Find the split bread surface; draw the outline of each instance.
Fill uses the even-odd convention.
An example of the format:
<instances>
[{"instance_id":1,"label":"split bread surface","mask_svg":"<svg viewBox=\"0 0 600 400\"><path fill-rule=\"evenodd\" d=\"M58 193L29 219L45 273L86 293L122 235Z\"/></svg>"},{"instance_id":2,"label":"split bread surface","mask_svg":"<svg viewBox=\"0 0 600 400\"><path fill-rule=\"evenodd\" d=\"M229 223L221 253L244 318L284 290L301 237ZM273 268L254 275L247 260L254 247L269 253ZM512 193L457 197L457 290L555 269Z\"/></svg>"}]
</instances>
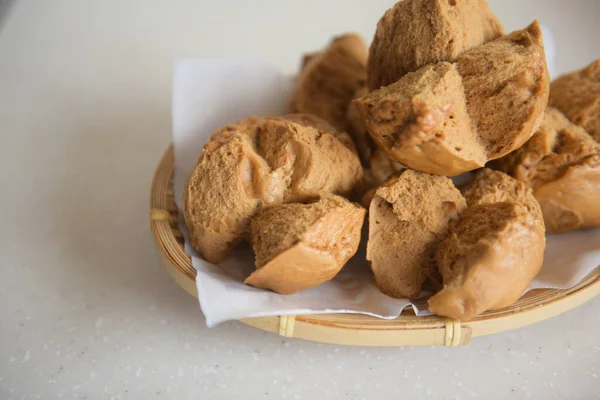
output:
<instances>
[{"instance_id":1,"label":"split bread surface","mask_svg":"<svg viewBox=\"0 0 600 400\"><path fill-rule=\"evenodd\" d=\"M354 101L369 133L379 148L385 151L391 159L412 168L433 174L452 176L482 167L487 161L499 158L518 148L530 138L540 124L548 100L549 82L541 31L538 23L535 21L528 27L466 51L458 55L455 62L441 62L425 66L404 76L394 83L373 91Z\"/></svg>"},{"instance_id":2,"label":"split bread surface","mask_svg":"<svg viewBox=\"0 0 600 400\"><path fill-rule=\"evenodd\" d=\"M468 206L459 219L451 222L448 235L436 252L437 265L443 278L443 289L428 300L430 310L436 314L464 321L470 320L486 311L506 307L517 301L542 267L545 244L545 229L539 205L528 187L524 184L501 172L485 169L478 173L474 180L464 192Z\"/></svg>"},{"instance_id":3,"label":"split bread surface","mask_svg":"<svg viewBox=\"0 0 600 400\"><path fill-rule=\"evenodd\" d=\"M361 207L339 196L325 195L315 203L305 204L297 203L267 206L259 210L252 220L250 230L257 269L244 282L253 286L271 290L280 294L291 294L317 286L333 278L356 252L360 243L361 231L366 211Z\"/></svg>"},{"instance_id":4,"label":"split bread surface","mask_svg":"<svg viewBox=\"0 0 600 400\"><path fill-rule=\"evenodd\" d=\"M362 167L352 140L346 133L338 132L325 121L312 115L292 114L283 117L263 118L252 117L221 128L212 134L188 180L183 197L183 211L192 246L199 251L207 261L215 263L221 262L237 244L247 237L247 229L251 218L261 205L308 201L319 197L323 193L349 194L362 179Z\"/></svg>"}]
</instances>

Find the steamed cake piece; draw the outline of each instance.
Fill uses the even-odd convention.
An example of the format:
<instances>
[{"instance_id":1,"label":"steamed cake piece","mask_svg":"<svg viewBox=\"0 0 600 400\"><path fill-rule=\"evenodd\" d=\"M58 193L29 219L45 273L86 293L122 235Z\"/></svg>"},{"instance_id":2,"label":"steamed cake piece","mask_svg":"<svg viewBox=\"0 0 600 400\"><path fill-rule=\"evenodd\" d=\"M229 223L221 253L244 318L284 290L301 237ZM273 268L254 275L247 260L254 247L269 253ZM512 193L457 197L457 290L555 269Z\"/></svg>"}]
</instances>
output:
<instances>
[{"instance_id":1,"label":"steamed cake piece","mask_svg":"<svg viewBox=\"0 0 600 400\"><path fill-rule=\"evenodd\" d=\"M437 314L460 320L469 320L487 310L509 306L519 298L541 268L545 246L545 228L540 206L527 185L501 172L485 168L478 171L474 178L462 191L468 207L459 220L450 222L450 233L438 249L436 255L437 266L443 281L443 288L429 300L430 310Z\"/></svg>"},{"instance_id":2,"label":"steamed cake piece","mask_svg":"<svg viewBox=\"0 0 600 400\"><path fill-rule=\"evenodd\" d=\"M346 117L347 107L357 89L364 84L366 77L367 48L362 38L356 34L347 34L335 38L325 51L305 57L300 75L297 81L296 91L290 106L292 112L313 114L328 121L339 131L348 131L349 123Z\"/></svg>"},{"instance_id":3,"label":"steamed cake piece","mask_svg":"<svg viewBox=\"0 0 600 400\"><path fill-rule=\"evenodd\" d=\"M587 67L579 71L564 75L552 82L550 92L549 105L555 107L561 111L574 123L581 126L598 142L600 142L600 59L597 59Z\"/></svg>"},{"instance_id":4,"label":"steamed cake piece","mask_svg":"<svg viewBox=\"0 0 600 400\"><path fill-rule=\"evenodd\" d=\"M376 285L383 293L396 298L413 298L419 296L427 276L434 270L435 264L434 256L436 248L446 236L449 221L456 218L466 207L465 199L448 178L405 169L391 178L376 190L369 209L369 234L367 246L367 260L370 261Z\"/></svg>"},{"instance_id":5,"label":"steamed cake piece","mask_svg":"<svg viewBox=\"0 0 600 400\"><path fill-rule=\"evenodd\" d=\"M263 120L256 118L250 118L231 125L218 129L205 146L200 159L190 176L183 195L183 211L192 246L200 252L207 261L215 263L222 261L229 252L242 240L251 217L261 203L279 203L283 198L284 184L266 161L257 153L256 142Z\"/></svg>"},{"instance_id":6,"label":"steamed cake piece","mask_svg":"<svg viewBox=\"0 0 600 400\"><path fill-rule=\"evenodd\" d=\"M453 61L463 52L504 35L503 27L489 9L486 1L482 0L404 0L399 2L385 13L378 23L376 32L369 50L368 75L368 86L372 90L391 84L410 72L413 72L426 65L444 61Z\"/></svg>"},{"instance_id":7,"label":"steamed cake piece","mask_svg":"<svg viewBox=\"0 0 600 400\"><path fill-rule=\"evenodd\" d=\"M539 129L529 141L520 149L493 163L493 167L503 171L530 186L541 207L548 232L554 233L571 231L576 229L600 226L600 145L582 128L572 123L558 110L548 106L543 121Z\"/></svg>"},{"instance_id":8,"label":"steamed cake piece","mask_svg":"<svg viewBox=\"0 0 600 400\"><path fill-rule=\"evenodd\" d=\"M354 101L372 138L392 159L411 168L434 174L452 176L482 167L488 160L498 158L518 148L529 139L541 121L548 96L549 80L545 60L542 38L538 23L534 22L526 28L467 51L458 56L456 63L442 62L424 67L403 77L390 85L374 91Z\"/></svg>"},{"instance_id":9,"label":"steamed cake piece","mask_svg":"<svg viewBox=\"0 0 600 400\"><path fill-rule=\"evenodd\" d=\"M333 195L326 195L313 204L289 204L269 206L260 209L252 220L250 228L257 269L244 282L259 288L268 289L281 294L290 294L319 285L333 278L356 252L360 241L361 230L364 220L365 210L341 197Z\"/></svg>"},{"instance_id":10,"label":"steamed cake piece","mask_svg":"<svg viewBox=\"0 0 600 400\"><path fill-rule=\"evenodd\" d=\"M530 212L524 203L507 201L506 202L482 203L470 207L464 212L459 220L451 223L450 232L436 253L437 265L443 278L443 289L428 300L429 308L435 314L463 321L468 321L488 310L493 310L509 306L516 302L541 268L545 246L545 234L543 224Z\"/></svg>"},{"instance_id":11,"label":"steamed cake piece","mask_svg":"<svg viewBox=\"0 0 600 400\"><path fill-rule=\"evenodd\" d=\"M501 157L522 146L533 134L541 122L548 101L549 87L549 74L547 69L542 34L538 22L534 21L528 27L461 54L457 59L458 71L462 77L466 95L468 112L474 122L478 134L486 144L487 158L491 160Z\"/></svg>"},{"instance_id":12,"label":"steamed cake piece","mask_svg":"<svg viewBox=\"0 0 600 400\"><path fill-rule=\"evenodd\" d=\"M347 136L327 129L332 129L327 123L313 116L292 115L287 118L283 117L264 119L253 117L217 130L204 147L202 155L190 176L183 196L183 211L191 243L208 262L219 263L245 237L250 219L260 205L297 201L306 201L318 197L324 192L347 194L362 180L362 166Z\"/></svg>"},{"instance_id":13,"label":"steamed cake piece","mask_svg":"<svg viewBox=\"0 0 600 400\"><path fill-rule=\"evenodd\" d=\"M455 64L443 62L433 65L427 66L406 75L395 83L372 92L354 101L363 118L368 131L377 145L388 154L390 158L405 165L410 168L440 175L454 175L483 166L486 160L485 146L471 125L462 79Z\"/></svg>"}]
</instances>

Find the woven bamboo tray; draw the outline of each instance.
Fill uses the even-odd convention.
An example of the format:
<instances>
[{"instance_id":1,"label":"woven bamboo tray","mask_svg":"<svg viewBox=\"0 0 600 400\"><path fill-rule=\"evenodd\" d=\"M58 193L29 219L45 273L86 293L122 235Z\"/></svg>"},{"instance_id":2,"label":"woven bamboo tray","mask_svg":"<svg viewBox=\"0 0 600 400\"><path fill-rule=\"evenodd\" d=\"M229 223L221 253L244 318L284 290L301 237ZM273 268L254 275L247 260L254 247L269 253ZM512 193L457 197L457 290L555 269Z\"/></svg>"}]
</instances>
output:
<instances>
[{"instance_id":1,"label":"woven bamboo tray","mask_svg":"<svg viewBox=\"0 0 600 400\"><path fill-rule=\"evenodd\" d=\"M464 323L436 316L418 317L408 310L394 320L384 320L369 316L354 314L301 315L241 319L242 323L283 336L344 345L385 346L457 346L467 344L471 338L519 328L550 318L578 306L600 294L600 266L578 285L568 290L543 289L530 291L515 304L507 308L488 312L469 322ZM151 228L155 239L157 251L162 266L181 287L194 296L198 296L195 281L196 272L189 257L184 253L182 235L177 226L177 207L174 202L172 189L173 153L171 146L165 152L155 173L151 190L150 209Z\"/></svg>"}]
</instances>

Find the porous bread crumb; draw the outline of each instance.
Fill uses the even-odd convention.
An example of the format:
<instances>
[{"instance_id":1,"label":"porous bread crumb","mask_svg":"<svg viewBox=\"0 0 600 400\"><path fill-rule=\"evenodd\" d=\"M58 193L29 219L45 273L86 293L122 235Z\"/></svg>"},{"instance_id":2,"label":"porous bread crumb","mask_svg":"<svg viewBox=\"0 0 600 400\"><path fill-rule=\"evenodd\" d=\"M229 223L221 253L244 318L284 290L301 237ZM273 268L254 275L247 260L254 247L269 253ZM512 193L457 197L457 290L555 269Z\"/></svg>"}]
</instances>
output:
<instances>
[{"instance_id":1,"label":"porous bread crumb","mask_svg":"<svg viewBox=\"0 0 600 400\"><path fill-rule=\"evenodd\" d=\"M526 204L509 201L505 202L481 203L470 207L464 212L459 220L450 224L450 232L436 253L437 265L443 277L444 285L442 290L428 300L429 308L435 314L463 321L468 321L486 311L506 307L518 300L526 288L539 271L542 264L545 245L544 225L528 211Z\"/></svg>"},{"instance_id":2,"label":"porous bread crumb","mask_svg":"<svg viewBox=\"0 0 600 400\"><path fill-rule=\"evenodd\" d=\"M533 134L539 125L548 101L549 87L549 74L547 69L542 34L539 23L535 21L525 29L516 31L484 45L472 49L458 56L456 64L464 85L467 102L467 110L479 135L486 144L487 159L491 160L501 157L522 146Z\"/></svg>"},{"instance_id":3,"label":"porous bread crumb","mask_svg":"<svg viewBox=\"0 0 600 400\"><path fill-rule=\"evenodd\" d=\"M446 235L449 221L457 217L467 207L463 197L448 178L405 169L391 178L377 189L369 209L369 236L367 246L367 258L370 262L376 285L385 294L398 298L413 298L419 295L426 278L435 265L434 256L436 248Z\"/></svg>"},{"instance_id":4,"label":"porous bread crumb","mask_svg":"<svg viewBox=\"0 0 600 400\"><path fill-rule=\"evenodd\" d=\"M433 65L427 66L406 75L395 83L372 92L354 101L363 118L367 129L378 146L386 152L390 158L411 168L439 175L453 175L483 166L486 160L485 147L473 128L466 107L465 89L455 64L443 62Z\"/></svg>"},{"instance_id":5,"label":"porous bread crumb","mask_svg":"<svg viewBox=\"0 0 600 400\"><path fill-rule=\"evenodd\" d=\"M458 55L467 50L504 35L503 27L491 12L485 0L404 0L398 2L383 15L379 22L369 51L368 74L368 86L372 90L391 84L405 75L426 65L442 61L454 61Z\"/></svg>"},{"instance_id":6,"label":"porous bread crumb","mask_svg":"<svg viewBox=\"0 0 600 400\"><path fill-rule=\"evenodd\" d=\"M269 206L260 209L253 218L251 224L251 232L253 248L255 253L257 270L244 281L248 284L271 290L281 294L290 294L319 285L333 278L356 252L358 247L365 214L365 210L341 197L327 194L313 204L288 204Z\"/></svg>"},{"instance_id":7,"label":"porous bread crumb","mask_svg":"<svg viewBox=\"0 0 600 400\"><path fill-rule=\"evenodd\" d=\"M183 204L184 217L190 233L191 244L210 262L218 263L244 238L250 218L261 204L277 204L282 202L305 201L319 197L324 192L348 194L362 181L362 166L348 135L333 131L327 131L330 127L327 123L314 116L291 115L288 119L281 117L262 119L253 117L219 129L211 137L189 179L184 193Z\"/></svg>"},{"instance_id":8,"label":"porous bread crumb","mask_svg":"<svg viewBox=\"0 0 600 400\"><path fill-rule=\"evenodd\" d=\"M543 219L539 203L535 198L530 187L524 183L502 172L487 168L478 171L472 181L465 186L461 191L466 200L468 208L480 204L506 202L520 203L527 207L528 212L539 222L544 225Z\"/></svg>"}]
</instances>

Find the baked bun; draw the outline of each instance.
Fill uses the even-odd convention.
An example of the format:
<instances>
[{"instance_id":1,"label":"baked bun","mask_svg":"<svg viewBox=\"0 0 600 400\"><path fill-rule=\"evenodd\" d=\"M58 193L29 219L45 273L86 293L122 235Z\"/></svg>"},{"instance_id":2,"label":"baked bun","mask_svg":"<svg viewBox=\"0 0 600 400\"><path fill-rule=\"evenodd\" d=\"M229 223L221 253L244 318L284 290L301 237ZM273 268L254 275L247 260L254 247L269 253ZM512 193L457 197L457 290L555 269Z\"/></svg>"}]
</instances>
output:
<instances>
[{"instance_id":1,"label":"baked bun","mask_svg":"<svg viewBox=\"0 0 600 400\"><path fill-rule=\"evenodd\" d=\"M383 293L396 298L413 298L419 296L426 278L435 266L434 254L436 248L447 233L448 222L459 215L466 207L465 199L448 178L405 169L391 178L376 190L369 209L369 234L367 246L367 260L370 261L376 285Z\"/></svg>"},{"instance_id":2,"label":"baked bun","mask_svg":"<svg viewBox=\"0 0 600 400\"><path fill-rule=\"evenodd\" d=\"M541 31L536 21L523 30L517 31L458 55L455 63L442 62L426 66L403 76L398 81L374 91L354 101L365 123L366 128L378 146L386 152L390 158L411 168L434 174L452 176L481 167L489 160L501 157L518 148L529 139L539 125L548 99L549 79L545 58Z\"/></svg>"},{"instance_id":3,"label":"baked bun","mask_svg":"<svg viewBox=\"0 0 600 400\"><path fill-rule=\"evenodd\" d=\"M346 131L350 128L346 115L348 105L358 88L364 85L366 78L367 48L362 38L356 34L348 34L334 38L327 49L320 53L312 53L304 57L303 64L297 83L296 91L291 103L291 113L309 113L325 119L340 131Z\"/></svg>"},{"instance_id":4,"label":"baked bun","mask_svg":"<svg viewBox=\"0 0 600 400\"><path fill-rule=\"evenodd\" d=\"M435 314L463 321L467 321L488 310L506 307L518 300L531 281L538 273L542 265L545 240L543 225L529 212L527 206L522 203L508 201L496 203L483 203L468 208L457 223L451 223L450 233L436 253L437 265L443 277L444 288L428 300L429 308Z\"/></svg>"},{"instance_id":5,"label":"baked bun","mask_svg":"<svg viewBox=\"0 0 600 400\"><path fill-rule=\"evenodd\" d=\"M600 226L600 146L583 128L572 123L557 109L547 107L543 121L539 129L529 141L520 149L493 163L493 167L501 170L530 186L541 207L547 230L551 233L566 232L582 228Z\"/></svg>"},{"instance_id":6,"label":"baked bun","mask_svg":"<svg viewBox=\"0 0 600 400\"><path fill-rule=\"evenodd\" d=\"M244 282L260 288L268 289L281 294L290 294L319 285L333 278L356 252L359 245L365 210L341 197L333 195L324 195L319 201L309 204L290 204L267 206L259 210L253 218L251 224L251 234L257 269Z\"/></svg>"},{"instance_id":7,"label":"baked bun","mask_svg":"<svg viewBox=\"0 0 600 400\"><path fill-rule=\"evenodd\" d=\"M443 279L443 289L429 300L430 310L437 314L461 320L469 320L487 310L505 307L517 301L541 268L545 246L545 229L540 208L529 187L504 173L484 168L477 173L473 180L463 191L468 207L459 220L450 222L450 233L436 253L437 265Z\"/></svg>"},{"instance_id":8,"label":"baked bun","mask_svg":"<svg viewBox=\"0 0 600 400\"><path fill-rule=\"evenodd\" d=\"M515 179L508 175L502 172L487 168L483 168L476 173L472 181L465 185L461 191L466 200L468 208L480 204L506 202L521 203L526 206L529 213L543 226L544 224L542 213L538 201L536 200L530 187L524 183Z\"/></svg>"},{"instance_id":9,"label":"baked bun","mask_svg":"<svg viewBox=\"0 0 600 400\"><path fill-rule=\"evenodd\" d=\"M204 147L203 152L188 181L183 198L183 212L190 235L190 242L208 262L219 263L244 238L250 219L260 205L287 202L300 202L318 198L322 192L349 194L362 179L362 168L352 142L347 134L337 132L326 122L311 115L287 115L289 116L264 119L253 117L217 130Z\"/></svg>"}]
</instances>

